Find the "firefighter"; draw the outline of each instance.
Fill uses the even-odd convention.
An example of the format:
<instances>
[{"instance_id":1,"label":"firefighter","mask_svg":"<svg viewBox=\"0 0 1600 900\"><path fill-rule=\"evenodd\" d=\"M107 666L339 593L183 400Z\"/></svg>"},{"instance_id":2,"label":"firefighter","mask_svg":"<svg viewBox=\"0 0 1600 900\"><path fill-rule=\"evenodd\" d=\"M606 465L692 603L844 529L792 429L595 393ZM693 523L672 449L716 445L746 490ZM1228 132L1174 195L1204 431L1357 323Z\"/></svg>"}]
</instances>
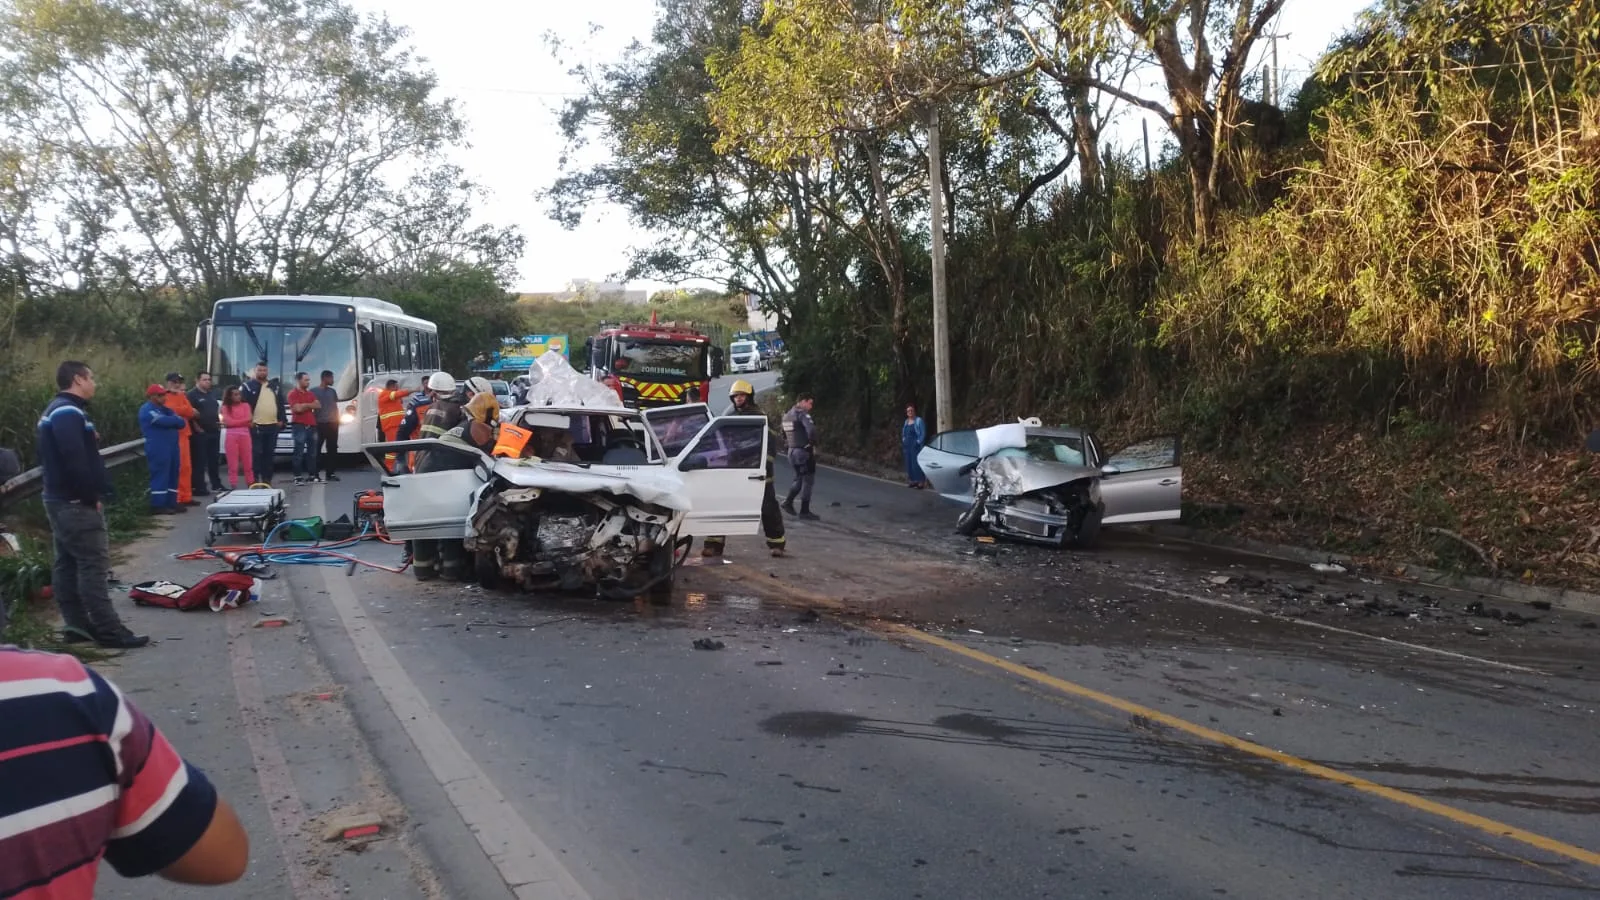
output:
<instances>
[{"instance_id":1,"label":"firefighter","mask_svg":"<svg viewBox=\"0 0 1600 900\"><path fill-rule=\"evenodd\" d=\"M166 377L166 387L168 394L165 404L167 410L183 419L184 424L179 436L179 471L177 489L177 504L180 508L199 504L194 498L192 479L193 459L190 439L196 427L194 423L197 413L186 393L184 376L177 372L169 372Z\"/></svg>"},{"instance_id":2,"label":"firefighter","mask_svg":"<svg viewBox=\"0 0 1600 900\"><path fill-rule=\"evenodd\" d=\"M440 436L442 442L476 449L486 455L490 454L496 439L495 427L500 415L499 403L492 391L475 393L460 411L461 421ZM466 580L470 573L462 539L418 539L412 542L412 563L414 575L418 580L429 580L441 576L453 580ZM467 454L442 450L434 450L420 455L416 471L422 473L472 467L477 464L477 459ZM430 411L430 415L441 405L450 401L438 401Z\"/></svg>"},{"instance_id":3,"label":"firefighter","mask_svg":"<svg viewBox=\"0 0 1600 900\"><path fill-rule=\"evenodd\" d=\"M768 450L765 462L765 472L761 519L763 532L772 557L787 557L787 548L783 517L774 491L774 441L769 434ZM727 415L743 415L766 416L754 401L754 389L750 383L739 378L730 385L729 396L732 405ZM725 544L725 536L709 536L705 538L702 557L721 557Z\"/></svg>"},{"instance_id":4,"label":"firefighter","mask_svg":"<svg viewBox=\"0 0 1600 900\"><path fill-rule=\"evenodd\" d=\"M423 387L405 399L405 412L401 420L394 441L406 441L419 437L423 417L437 398L456 389L455 379L446 372L434 372L426 381ZM416 454L410 453L398 461L397 475L411 470Z\"/></svg>"}]
</instances>

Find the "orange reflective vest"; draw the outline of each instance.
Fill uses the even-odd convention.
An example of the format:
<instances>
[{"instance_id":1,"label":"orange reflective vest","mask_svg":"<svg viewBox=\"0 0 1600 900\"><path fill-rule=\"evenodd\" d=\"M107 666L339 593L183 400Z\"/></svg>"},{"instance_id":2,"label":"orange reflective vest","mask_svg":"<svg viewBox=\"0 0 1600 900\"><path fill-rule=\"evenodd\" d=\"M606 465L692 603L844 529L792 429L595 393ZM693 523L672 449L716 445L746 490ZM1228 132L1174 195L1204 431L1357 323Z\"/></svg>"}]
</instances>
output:
<instances>
[{"instance_id":1,"label":"orange reflective vest","mask_svg":"<svg viewBox=\"0 0 1600 900\"><path fill-rule=\"evenodd\" d=\"M518 426L503 423L500 427L500 433L491 455L497 457L521 458L522 453L532 436L532 431Z\"/></svg>"}]
</instances>

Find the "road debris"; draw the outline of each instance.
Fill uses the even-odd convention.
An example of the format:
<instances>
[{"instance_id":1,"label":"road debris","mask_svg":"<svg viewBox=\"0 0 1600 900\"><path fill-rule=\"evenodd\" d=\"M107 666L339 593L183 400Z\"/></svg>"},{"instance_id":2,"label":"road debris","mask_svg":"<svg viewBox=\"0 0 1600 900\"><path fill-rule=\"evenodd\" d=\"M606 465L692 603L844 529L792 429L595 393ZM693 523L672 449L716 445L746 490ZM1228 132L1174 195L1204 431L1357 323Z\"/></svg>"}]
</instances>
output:
<instances>
[{"instance_id":1,"label":"road debris","mask_svg":"<svg viewBox=\"0 0 1600 900\"><path fill-rule=\"evenodd\" d=\"M378 813L358 813L352 815L342 816L330 821L325 827L323 833L324 841L350 840L375 835L381 832L383 824L383 818Z\"/></svg>"},{"instance_id":2,"label":"road debris","mask_svg":"<svg viewBox=\"0 0 1600 900\"><path fill-rule=\"evenodd\" d=\"M694 649L711 651L724 649L726 645L722 641L709 638L702 638L694 640L693 645Z\"/></svg>"},{"instance_id":3,"label":"road debris","mask_svg":"<svg viewBox=\"0 0 1600 900\"><path fill-rule=\"evenodd\" d=\"M1329 574L1344 573L1349 572L1347 568L1339 564L1333 563L1313 563L1310 567L1316 572Z\"/></svg>"}]
</instances>

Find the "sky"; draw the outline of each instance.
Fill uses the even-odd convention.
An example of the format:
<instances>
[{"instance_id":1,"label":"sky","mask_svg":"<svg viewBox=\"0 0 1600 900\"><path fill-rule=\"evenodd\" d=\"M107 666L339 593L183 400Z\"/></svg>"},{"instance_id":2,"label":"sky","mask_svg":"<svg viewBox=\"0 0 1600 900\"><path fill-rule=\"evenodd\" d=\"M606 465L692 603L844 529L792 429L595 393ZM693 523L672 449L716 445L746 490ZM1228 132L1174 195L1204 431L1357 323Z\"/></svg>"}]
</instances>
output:
<instances>
[{"instance_id":1,"label":"sky","mask_svg":"<svg viewBox=\"0 0 1600 900\"><path fill-rule=\"evenodd\" d=\"M566 230L549 218L548 208L536 195L556 179L564 143L556 120L563 101L582 89L568 71L579 61L594 64L616 60L631 41L648 42L656 14L655 0L592 0L588 2L514 2L495 0L351 0L357 10L384 15L411 31L410 41L438 77L441 92L459 100L468 128L468 147L457 149L452 157L492 193L480 212L484 221L517 226L528 241L517 288L523 291L557 291L576 278L609 279L626 267L629 247L651 244L653 237L632 227L621 209L593 208L576 230ZM1329 41L1349 25L1370 0L1288 0L1276 31L1289 37L1278 44L1285 90L1298 86ZM556 35L566 47L559 58L548 48L545 35ZM654 290L667 286L655 281L630 285ZM1152 142L1160 135L1160 126L1151 128Z\"/></svg>"}]
</instances>

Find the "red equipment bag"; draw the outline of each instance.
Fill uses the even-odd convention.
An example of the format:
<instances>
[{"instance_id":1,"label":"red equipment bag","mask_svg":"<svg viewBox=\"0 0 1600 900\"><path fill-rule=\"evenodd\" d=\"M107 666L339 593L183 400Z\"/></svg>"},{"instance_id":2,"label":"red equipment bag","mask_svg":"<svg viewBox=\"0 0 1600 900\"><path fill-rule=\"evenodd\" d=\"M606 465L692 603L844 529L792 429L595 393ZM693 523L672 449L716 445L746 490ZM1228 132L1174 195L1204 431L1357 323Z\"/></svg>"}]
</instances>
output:
<instances>
[{"instance_id":1,"label":"red equipment bag","mask_svg":"<svg viewBox=\"0 0 1600 900\"><path fill-rule=\"evenodd\" d=\"M188 610L208 607L217 612L259 599L259 582L250 576L239 572L228 571L210 574L192 587L165 581L153 581L132 585L128 594L137 604L171 609Z\"/></svg>"}]
</instances>

